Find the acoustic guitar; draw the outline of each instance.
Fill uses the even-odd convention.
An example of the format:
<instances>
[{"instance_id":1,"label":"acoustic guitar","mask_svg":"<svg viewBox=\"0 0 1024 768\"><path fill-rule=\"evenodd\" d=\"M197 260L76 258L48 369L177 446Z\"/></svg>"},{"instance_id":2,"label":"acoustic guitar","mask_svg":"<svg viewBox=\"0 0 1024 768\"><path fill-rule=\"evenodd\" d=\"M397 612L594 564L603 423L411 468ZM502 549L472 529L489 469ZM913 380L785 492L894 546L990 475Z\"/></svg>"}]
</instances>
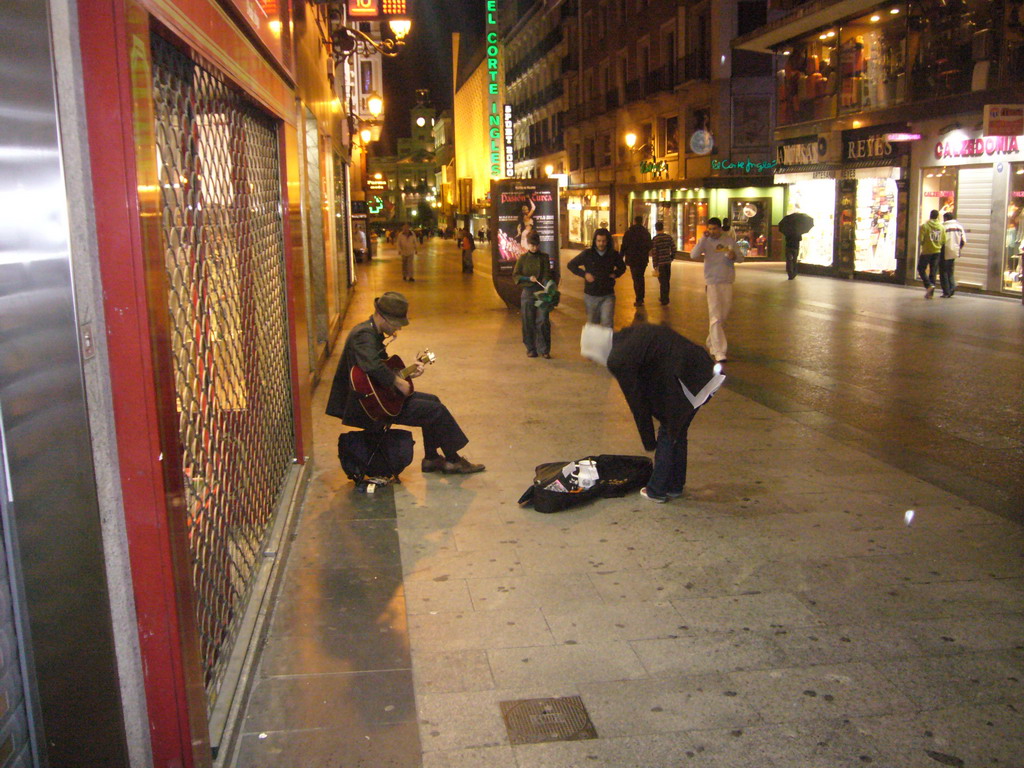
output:
<instances>
[{"instance_id":1,"label":"acoustic guitar","mask_svg":"<svg viewBox=\"0 0 1024 768\"><path fill-rule=\"evenodd\" d=\"M407 397L393 386L379 386L359 366L353 366L350 372L350 384L359 397L359 402L368 416L374 421L394 419L399 414ZM416 369L415 365L406 367L400 357L392 355L383 364L398 376L409 381L412 388L410 376ZM424 364L433 364L437 356L428 349L416 356L417 361Z\"/></svg>"}]
</instances>

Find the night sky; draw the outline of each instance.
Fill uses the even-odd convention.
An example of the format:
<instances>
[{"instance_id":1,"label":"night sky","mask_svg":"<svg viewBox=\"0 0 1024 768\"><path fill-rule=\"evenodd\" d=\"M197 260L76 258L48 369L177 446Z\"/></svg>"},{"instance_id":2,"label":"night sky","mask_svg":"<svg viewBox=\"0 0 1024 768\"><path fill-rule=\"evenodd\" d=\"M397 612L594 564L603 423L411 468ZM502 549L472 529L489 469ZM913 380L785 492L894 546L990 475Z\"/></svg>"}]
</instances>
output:
<instances>
[{"instance_id":1,"label":"night sky","mask_svg":"<svg viewBox=\"0 0 1024 768\"><path fill-rule=\"evenodd\" d=\"M409 136L409 109L415 105L415 89L429 88L432 105L439 110L451 107L452 97L451 46L451 34L457 31L468 37L482 38L484 33L485 0L410 0L413 25L405 47L395 59L383 58L383 77L386 115L381 150L393 152L396 138Z\"/></svg>"}]
</instances>

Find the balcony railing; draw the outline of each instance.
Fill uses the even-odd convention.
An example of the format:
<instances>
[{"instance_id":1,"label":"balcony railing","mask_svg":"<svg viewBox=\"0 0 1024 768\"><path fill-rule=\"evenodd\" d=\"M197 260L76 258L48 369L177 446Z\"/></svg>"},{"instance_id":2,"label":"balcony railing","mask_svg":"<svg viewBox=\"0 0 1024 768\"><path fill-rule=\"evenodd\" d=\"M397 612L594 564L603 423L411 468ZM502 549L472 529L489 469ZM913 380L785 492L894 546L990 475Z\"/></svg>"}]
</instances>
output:
<instances>
[{"instance_id":1,"label":"balcony railing","mask_svg":"<svg viewBox=\"0 0 1024 768\"><path fill-rule=\"evenodd\" d=\"M532 97L513 105L513 117L516 121L524 119L534 112L545 106L552 101L562 96L564 92L564 84L562 80L558 80L553 82Z\"/></svg>"},{"instance_id":2,"label":"balcony railing","mask_svg":"<svg viewBox=\"0 0 1024 768\"><path fill-rule=\"evenodd\" d=\"M537 62L562 42L563 37L561 28L556 26L529 51L524 56L517 64L506 71L505 81L507 86L512 84L524 75Z\"/></svg>"},{"instance_id":3,"label":"balcony railing","mask_svg":"<svg viewBox=\"0 0 1024 768\"><path fill-rule=\"evenodd\" d=\"M515 162L519 162L536 159L561 151L564 148L560 139L546 139L548 140L536 141L526 146L519 148L514 151Z\"/></svg>"},{"instance_id":4,"label":"balcony railing","mask_svg":"<svg viewBox=\"0 0 1024 768\"><path fill-rule=\"evenodd\" d=\"M686 54L677 64L675 81L676 85L689 81L710 79L710 53L706 51L699 51Z\"/></svg>"}]
</instances>

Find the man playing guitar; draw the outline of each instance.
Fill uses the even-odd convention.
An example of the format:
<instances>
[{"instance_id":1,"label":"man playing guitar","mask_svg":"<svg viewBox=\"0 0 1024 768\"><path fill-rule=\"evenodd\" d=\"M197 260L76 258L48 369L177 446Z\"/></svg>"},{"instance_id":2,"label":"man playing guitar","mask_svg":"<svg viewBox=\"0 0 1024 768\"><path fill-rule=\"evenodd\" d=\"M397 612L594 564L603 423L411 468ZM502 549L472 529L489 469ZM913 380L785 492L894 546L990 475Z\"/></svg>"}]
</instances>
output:
<instances>
[{"instance_id":1,"label":"man playing guitar","mask_svg":"<svg viewBox=\"0 0 1024 768\"><path fill-rule=\"evenodd\" d=\"M376 387L392 387L406 398L401 410L393 420L395 424L422 427L425 455L421 467L424 473L439 471L448 474L468 474L483 471L485 465L472 463L458 453L468 444L468 439L446 406L436 396L412 390L412 384L386 365L385 337L395 337L400 328L408 324L408 300L400 293L388 291L374 300L374 313L369 319L355 326L349 333L333 381L326 412L342 420L344 424L365 429L372 429L381 425L369 417L360 403L361 395L351 386L352 367L357 366ZM406 371L409 380L420 376L424 370L424 362L418 361Z\"/></svg>"}]
</instances>

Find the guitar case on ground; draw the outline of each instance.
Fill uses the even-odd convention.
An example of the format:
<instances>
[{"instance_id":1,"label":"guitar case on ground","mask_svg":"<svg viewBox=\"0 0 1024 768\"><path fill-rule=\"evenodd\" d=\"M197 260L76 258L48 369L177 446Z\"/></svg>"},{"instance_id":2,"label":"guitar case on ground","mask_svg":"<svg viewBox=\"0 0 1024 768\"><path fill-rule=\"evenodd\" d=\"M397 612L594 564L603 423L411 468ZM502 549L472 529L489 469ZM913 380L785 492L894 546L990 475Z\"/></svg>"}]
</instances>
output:
<instances>
[{"instance_id":1,"label":"guitar case on ground","mask_svg":"<svg viewBox=\"0 0 1024 768\"><path fill-rule=\"evenodd\" d=\"M542 513L558 512L583 503L597 497L619 497L645 486L653 470L653 460L644 456L612 455L599 455L568 462L563 461L543 464L536 466L534 482L520 498L518 503L523 506L532 504L535 510Z\"/></svg>"},{"instance_id":2,"label":"guitar case on ground","mask_svg":"<svg viewBox=\"0 0 1024 768\"><path fill-rule=\"evenodd\" d=\"M365 481L367 477L384 478L396 477L412 463L414 441L412 433L407 430L391 428L385 432L380 430L369 430L344 432L339 435L338 444L338 455L342 467L348 477L358 483ZM380 440L384 441L376 451Z\"/></svg>"}]
</instances>

